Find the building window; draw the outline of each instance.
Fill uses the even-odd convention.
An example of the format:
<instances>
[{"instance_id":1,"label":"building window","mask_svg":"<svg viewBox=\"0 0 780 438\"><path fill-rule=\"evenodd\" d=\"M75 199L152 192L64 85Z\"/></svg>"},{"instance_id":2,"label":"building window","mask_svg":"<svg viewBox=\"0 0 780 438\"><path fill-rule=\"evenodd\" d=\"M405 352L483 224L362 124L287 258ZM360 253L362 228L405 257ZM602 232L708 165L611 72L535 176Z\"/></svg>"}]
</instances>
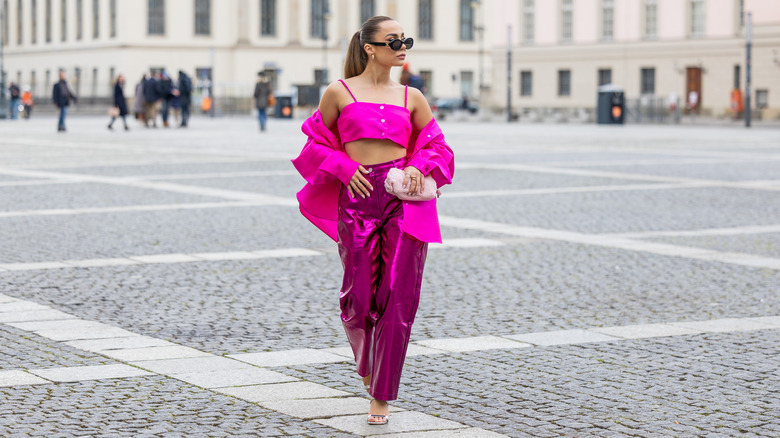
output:
<instances>
[{"instance_id":1,"label":"building window","mask_svg":"<svg viewBox=\"0 0 780 438\"><path fill-rule=\"evenodd\" d=\"M148 35L165 35L165 0L148 0Z\"/></svg>"},{"instance_id":2,"label":"building window","mask_svg":"<svg viewBox=\"0 0 780 438\"><path fill-rule=\"evenodd\" d=\"M419 30L418 35L421 40L433 40L433 0L419 0Z\"/></svg>"},{"instance_id":3,"label":"building window","mask_svg":"<svg viewBox=\"0 0 780 438\"><path fill-rule=\"evenodd\" d=\"M657 0L645 0L645 38L651 39L655 39L657 36Z\"/></svg>"},{"instance_id":4,"label":"building window","mask_svg":"<svg viewBox=\"0 0 780 438\"><path fill-rule=\"evenodd\" d=\"M571 70L558 70L558 96L571 96Z\"/></svg>"},{"instance_id":5,"label":"building window","mask_svg":"<svg viewBox=\"0 0 780 438\"><path fill-rule=\"evenodd\" d=\"M23 41L23 19L22 0L17 0L17 45L21 45Z\"/></svg>"},{"instance_id":6,"label":"building window","mask_svg":"<svg viewBox=\"0 0 780 438\"><path fill-rule=\"evenodd\" d=\"M91 89L93 100L97 95L98 70L97 68L93 68L91 86L92 84L92 91Z\"/></svg>"},{"instance_id":7,"label":"building window","mask_svg":"<svg viewBox=\"0 0 780 438\"><path fill-rule=\"evenodd\" d=\"M755 93L755 102L756 108L761 109L768 108L768 89L757 89Z\"/></svg>"},{"instance_id":8,"label":"building window","mask_svg":"<svg viewBox=\"0 0 780 438\"><path fill-rule=\"evenodd\" d=\"M100 14L99 13L99 0L93 0L92 11L93 38L94 39L99 38L99 22L100 24L99 18Z\"/></svg>"},{"instance_id":9,"label":"building window","mask_svg":"<svg viewBox=\"0 0 780 438\"><path fill-rule=\"evenodd\" d=\"M520 71L520 96L532 96L532 71Z\"/></svg>"},{"instance_id":10,"label":"building window","mask_svg":"<svg viewBox=\"0 0 780 438\"><path fill-rule=\"evenodd\" d=\"M744 16L745 16L744 12L744 0L740 0L739 8L740 24L741 27L744 27L745 23Z\"/></svg>"},{"instance_id":11,"label":"building window","mask_svg":"<svg viewBox=\"0 0 780 438\"><path fill-rule=\"evenodd\" d=\"M562 0L561 19L561 42L571 42L573 33L573 0Z\"/></svg>"},{"instance_id":12,"label":"building window","mask_svg":"<svg viewBox=\"0 0 780 438\"><path fill-rule=\"evenodd\" d=\"M473 72L471 71L460 71L461 85L461 96L465 97L469 97L473 96L474 87Z\"/></svg>"},{"instance_id":13,"label":"building window","mask_svg":"<svg viewBox=\"0 0 780 438\"><path fill-rule=\"evenodd\" d=\"M83 36L83 0L76 0L76 39L81 40Z\"/></svg>"},{"instance_id":14,"label":"building window","mask_svg":"<svg viewBox=\"0 0 780 438\"><path fill-rule=\"evenodd\" d=\"M276 34L275 29L276 8L275 7L276 3L275 0L261 0L260 9L261 16L260 19L260 28L261 36L273 36Z\"/></svg>"},{"instance_id":15,"label":"building window","mask_svg":"<svg viewBox=\"0 0 780 438\"><path fill-rule=\"evenodd\" d=\"M472 8L470 0L460 0L460 41L474 41L474 11Z\"/></svg>"},{"instance_id":16,"label":"building window","mask_svg":"<svg viewBox=\"0 0 780 438\"><path fill-rule=\"evenodd\" d=\"M31 70L30 75L30 84L33 94L37 94L37 81L36 72L35 70Z\"/></svg>"},{"instance_id":17,"label":"building window","mask_svg":"<svg viewBox=\"0 0 780 438\"><path fill-rule=\"evenodd\" d=\"M328 7L327 0L311 0L311 20L310 37L324 39L327 37L326 30L326 15L328 12Z\"/></svg>"},{"instance_id":18,"label":"building window","mask_svg":"<svg viewBox=\"0 0 780 438\"><path fill-rule=\"evenodd\" d=\"M691 0L691 36L703 36L705 33L705 4L704 0Z\"/></svg>"},{"instance_id":19,"label":"building window","mask_svg":"<svg viewBox=\"0 0 780 438\"><path fill-rule=\"evenodd\" d=\"M423 86L421 92L426 95L432 92L430 88L433 83L433 71L429 70L420 70L419 74L422 80Z\"/></svg>"},{"instance_id":20,"label":"building window","mask_svg":"<svg viewBox=\"0 0 780 438\"><path fill-rule=\"evenodd\" d=\"M67 0L61 0L60 9L60 19L61 41L66 41L67 37Z\"/></svg>"},{"instance_id":21,"label":"building window","mask_svg":"<svg viewBox=\"0 0 780 438\"><path fill-rule=\"evenodd\" d=\"M360 9L361 25L366 21L375 15L374 10L374 0L360 0Z\"/></svg>"},{"instance_id":22,"label":"building window","mask_svg":"<svg viewBox=\"0 0 780 438\"><path fill-rule=\"evenodd\" d=\"M641 68L641 94L655 95L655 68Z\"/></svg>"},{"instance_id":23,"label":"building window","mask_svg":"<svg viewBox=\"0 0 780 438\"><path fill-rule=\"evenodd\" d=\"M37 43L37 0L31 0L31 43L33 44ZM20 9L21 7L21 1L20 3Z\"/></svg>"},{"instance_id":24,"label":"building window","mask_svg":"<svg viewBox=\"0 0 780 438\"><path fill-rule=\"evenodd\" d=\"M109 6L110 24L110 37L116 37L117 31L117 17L116 4L116 0L110 0Z\"/></svg>"},{"instance_id":25,"label":"building window","mask_svg":"<svg viewBox=\"0 0 780 438\"><path fill-rule=\"evenodd\" d=\"M45 42L50 43L52 40L52 0L46 0L45 3Z\"/></svg>"},{"instance_id":26,"label":"building window","mask_svg":"<svg viewBox=\"0 0 780 438\"><path fill-rule=\"evenodd\" d=\"M524 43L529 44L533 44L535 37L535 0L524 0L523 9L523 39Z\"/></svg>"},{"instance_id":27,"label":"building window","mask_svg":"<svg viewBox=\"0 0 780 438\"><path fill-rule=\"evenodd\" d=\"M614 36L614 0L602 0L602 39L605 41L612 41Z\"/></svg>"},{"instance_id":28,"label":"building window","mask_svg":"<svg viewBox=\"0 0 780 438\"><path fill-rule=\"evenodd\" d=\"M48 68L45 71L45 81L44 92L50 92L51 88L51 72Z\"/></svg>"},{"instance_id":29,"label":"building window","mask_svg":"<svg viewBox=\"0 0 780 438\"><path fill-rule=\"evenodd\" d=\"M613 83L612 82L612 70L610 69L599 69L598 72L598 85L600 86Z\"/></svg>"},{"instance_id":30,"label":"building window","mask_svg":"<svg viewBox=\"0 0 780 438\"><path fill-rule=\"evenodd\" d=\"M194 18L195 22L194 27L196 35L210 35L210 27L211 17L210 0L195 0L195 13Z\"/></svg>"},{"instance_id":31,"label":"building window","mask_svg":"<svg viewBox=\"0 0 780 438\"><path fill-rule=\"evenodd\" d=\"M3 46L8 45L9 34L8 29L9 22L8 17L8 0L3 0L3 7L1 12L2 14L2 26L3 32L1 37Z\"/></svg>"}]
</instances>

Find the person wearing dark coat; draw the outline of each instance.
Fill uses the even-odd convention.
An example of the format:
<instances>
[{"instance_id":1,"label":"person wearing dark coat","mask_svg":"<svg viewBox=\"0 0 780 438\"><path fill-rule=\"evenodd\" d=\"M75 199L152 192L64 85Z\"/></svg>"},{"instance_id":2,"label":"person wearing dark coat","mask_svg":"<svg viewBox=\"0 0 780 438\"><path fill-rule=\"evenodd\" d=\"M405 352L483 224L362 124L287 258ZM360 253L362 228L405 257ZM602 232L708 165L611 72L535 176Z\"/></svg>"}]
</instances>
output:
<instances>
[{"instance_id":1,"label":"person wearing dark coat","mask_svg":"<svg viewBox=\"0 0 780 438\"><path fill-rule=\"evenodd\" d=\"M67 84L64 70L59 70L59 81L53 86L52 97L53 102L60 111L58 123L58 131L62 132L66 131L65 124L65 120L67 112L67 108L70 104L70 101L78 102L78 98L72 93Z\"/></svg>"},{"instance_id":2,"label":"person wearing dark coat","mask_svg":"<svg viewBox=\"0 0 780 438\"><path fill-rule=\"evenodd\" d=\"M163 122L163 126L167 128L169 125L168 120L170 111L172 107L172 100L175 95L175 90L172 80L166 71L163 71L161 78L158 82L158 94L161 100L161 114Z\"/></svg>"},{"instance_id":3,"label":"person wearing dark coat","mask_svg":"<svg viewBox=\"0 0 780 438\"><path fill-rule=\"evenodd\" d=\"M187 128L190 114L191 96L193 86L191 80L187 74L180 70L179 73L178 80L179 100L181 108L181 121L180 128Z\"/></svg>"},{"instance_id":4,"label":"person wearing dark coat","mask_svg":"<svg viewBox=\"0 0 780 438\"><path fill-rule=\"evenodd\" d=\"M149 121L152 121L153 127L157 127L156 122L156 118L158 110L159 101L161 97L159 93L159 82L156 78L152 76L144 82L144 97L145 101L144 105L145 121L145 126L148 126Z\"/></svg>"},{"instance_id":5,"label":"person wearing dark coat","mask_svg":"<svg viewBox=\"0 0 780 438\"><path fill-rule=\"evenodd\" d=\"M273 96L273 91L271 81L263 71L259 71L256 85L253 96L255 100L255 104L258 114L258 119L261 131L265 131L267 122L267 109L269 105L270 96Z\"/></svg>"},{"instance_id":6,"label":"person wearing dark coat","mask_svg":"<svg viewBox=\"0 0 780 438\"><path fill-rule=\"evenodd\" d=\"M118 116L122 118L125 130L129 130L126 120L126 116L128 113L127 105L123 90L124 83L124 79L123 75L118 75L114 88L114 97L113 106L118 108L118 115L113 115L108 126L108 130L113 130L112 126Z\"/></svg>"},{"instance_id":7,"label":"person wearing dark coat","mask_svg":"<svg viewBox=\"0 0 780 438\"><path fill-rule=\"evenodd\" d=\"M10 104L9 108L10 112L10 120L18 119L19 110L21 94L20 89L14 82L10 82L9 90L10 96Z\"/></svg>"}]
</instances>

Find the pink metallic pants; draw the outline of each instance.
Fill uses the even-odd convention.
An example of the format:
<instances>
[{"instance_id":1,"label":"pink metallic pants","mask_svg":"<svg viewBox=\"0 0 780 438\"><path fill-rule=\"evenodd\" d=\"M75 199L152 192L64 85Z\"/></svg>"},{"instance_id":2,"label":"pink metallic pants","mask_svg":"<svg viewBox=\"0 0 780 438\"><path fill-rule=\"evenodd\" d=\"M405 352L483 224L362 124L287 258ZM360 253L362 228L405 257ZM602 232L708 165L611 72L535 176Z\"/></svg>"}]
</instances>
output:
<instances>
[{"instance_id":1,"label":"pink metallic pants","mask_svg":"<svg viewBox=\"0 0 780 438\"><path fill-rule=\"evenodd\" d=\"M339 204L338 244L344 270L343 284L340 294L341 318L356 361L358 374L363 377L371 374L370 395L379 400L396 400L412 325L418 306L423 271L428 245L401 231L403 212L401 201L384 190L384 182L388 170L393 167L402 168L405 163L405 158L393 161L365 167L371 171L366 177L375 188L370 197L364 198L350 198L346 187L342 188Z\"/></svg>"}]
</instances>

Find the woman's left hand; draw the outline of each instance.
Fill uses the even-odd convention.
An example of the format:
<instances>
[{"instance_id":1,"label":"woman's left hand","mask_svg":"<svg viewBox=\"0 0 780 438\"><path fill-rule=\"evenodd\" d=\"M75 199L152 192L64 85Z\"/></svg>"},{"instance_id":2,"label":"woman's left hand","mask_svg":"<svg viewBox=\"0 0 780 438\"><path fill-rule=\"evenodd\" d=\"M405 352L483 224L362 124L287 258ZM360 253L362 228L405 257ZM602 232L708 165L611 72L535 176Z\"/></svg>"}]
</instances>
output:
<instances>
[{"instance_id":1,"label":"woman's left hand","mask_svg":"<svg viewBox=\"0 0 780 438\"><path fill-rule=\"evenodd\" d=\"M404 187L408 187L407 193L412 194L418 193L421 194L424 188L424 176L420 170L413 166L409 166L404 169L404 174L405 174L403 182Z\"/></svg>"}]
</instances>

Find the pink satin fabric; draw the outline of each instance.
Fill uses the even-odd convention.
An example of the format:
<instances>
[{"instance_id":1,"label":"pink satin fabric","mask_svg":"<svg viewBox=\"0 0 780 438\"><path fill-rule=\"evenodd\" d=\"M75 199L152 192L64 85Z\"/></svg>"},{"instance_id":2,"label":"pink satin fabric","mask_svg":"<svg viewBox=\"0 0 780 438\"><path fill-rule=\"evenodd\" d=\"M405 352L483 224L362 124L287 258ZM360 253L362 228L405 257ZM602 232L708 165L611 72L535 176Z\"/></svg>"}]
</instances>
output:
<instances>
[{"instance_id":1,"label":"pink satin fabric","mask_svg":"<svg viewBox=\"0 0 780 438\"><path fill-rule=\"evenodd\" d=\"M308 183L296 194L302 214L332 239L337 241L338 202L340 189L347 185L360 164L348 157L338 136L331 131L323 124L321 114L317 111L302 125L302 130L307 136L306 144L298 157L291 161ZM432 176L438 188L451 182L454 171L454 159L452 151L446 142L440 128L435 120L431 120L422 130L413 129L407 148L407 165L417 167L425 176ZM425 242L441 242L441 237L435 199L428 201L407 201L403 203L405 221L403 231Z\"/></svg>"},{"instance_id":2,"label":"pink satin fabric","mask_svg":"<svg viewBox=\"0 0 780 438\"><path fill-rule=\"evenodd\" d=\"M358 374L364 376L371 374L370 394L378 400L396 400L412 325L418 306L424 265L427 253L427 244L403 232L404 210L401 200L385 191L383 183L390 168L403 168L406 158L367 167L371 171L366 177L375 189L369 198L350 197L345 187L339 196L338 245L344 270L343 282L340 296L341 318L356 361Z\"/></svg>"}]
</instances>

